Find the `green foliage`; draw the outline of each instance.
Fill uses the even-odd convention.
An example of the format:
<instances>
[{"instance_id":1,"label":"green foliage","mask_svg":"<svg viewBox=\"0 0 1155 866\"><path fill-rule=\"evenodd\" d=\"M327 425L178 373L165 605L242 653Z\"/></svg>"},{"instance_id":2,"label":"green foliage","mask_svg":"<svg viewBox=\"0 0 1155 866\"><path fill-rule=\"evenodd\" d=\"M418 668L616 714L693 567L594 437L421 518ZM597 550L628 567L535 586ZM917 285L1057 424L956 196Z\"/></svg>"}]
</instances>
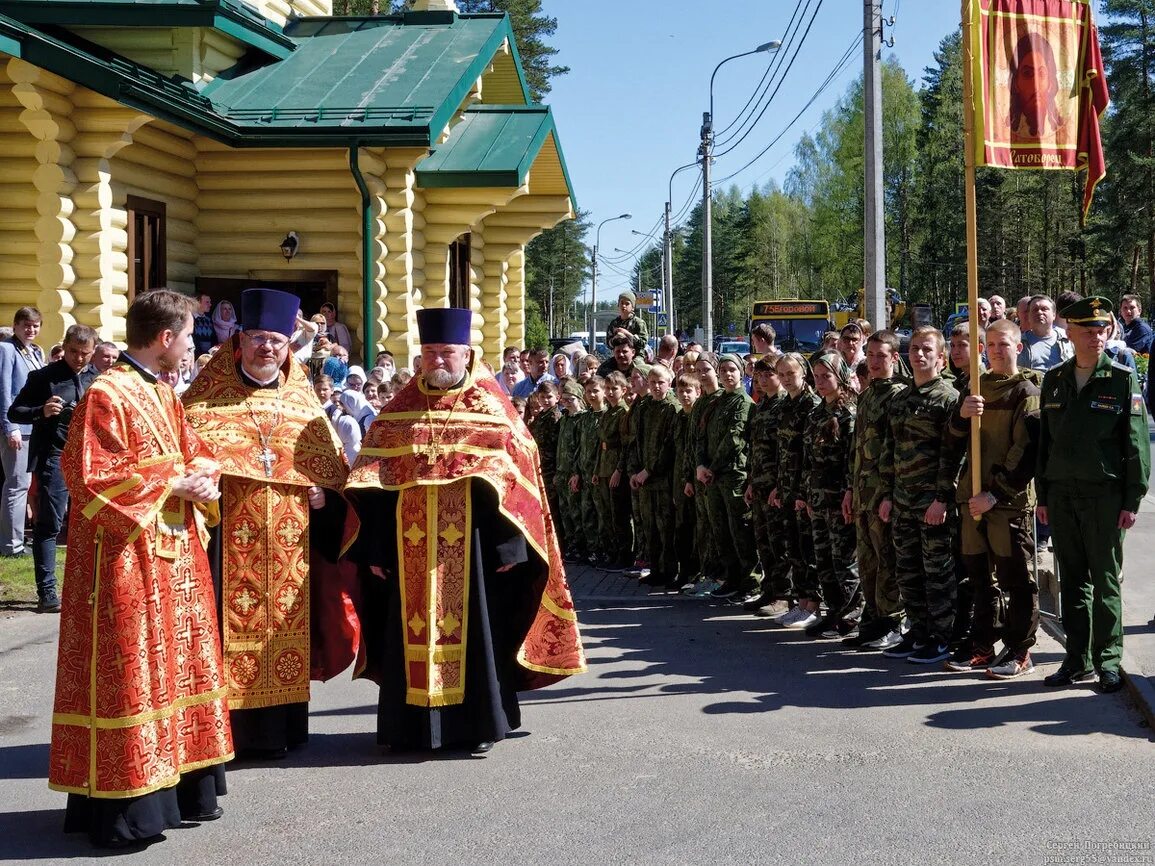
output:
<instances>
[{"instance_id":1,"label":"green foliage","mask_svg":"<svg viewBox=\"0 0 1155 866\"><path fill-rule=\"evenodd\" d=\"M527 297L526 304L526 315L525 348L548 348L548 341L550 336L547 325L542 316L541 309L535 298Z\"/></svg>"},{"instance_id":2,"label":"green foliage","mask_svg":"<svg viewBox=\"0 0 1155 866\"><path fill-rule=\"evenodd\" d=\"M526 282L527 302L533 301L548 333L551 309L553 316L552 336L562 335L584 329L583 286L588 278L590 267L590 253L585 241L591 227L586 213L582 212L575 219L566 221L534 238L526 247Z\"/></svg>"},{"instance_id":3,"label":"green foliage","mask_svg":"<svg viewBox=\"0 0 1155 866\"><path fill-rule=\"evenodd\" d=\"M570 67L553 64L553 57L559 52L545 41L557 31L557 18L542 14L542 0L458 0L458 7L463 12L503 12L509 14L516 37L517 46L533 102L539 102L551 90L550 79L568 73Z\"/></svg>"}]
</instances>

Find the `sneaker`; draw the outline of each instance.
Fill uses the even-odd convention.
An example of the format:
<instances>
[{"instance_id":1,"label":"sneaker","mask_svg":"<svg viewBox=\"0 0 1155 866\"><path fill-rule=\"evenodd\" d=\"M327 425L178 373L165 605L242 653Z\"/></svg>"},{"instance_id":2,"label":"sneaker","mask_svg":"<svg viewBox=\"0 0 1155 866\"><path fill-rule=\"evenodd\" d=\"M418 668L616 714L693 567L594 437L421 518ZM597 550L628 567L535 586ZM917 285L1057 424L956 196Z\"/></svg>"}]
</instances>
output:
<instances>
[{"instance_id":1,"label":"sneaker","mask_svg":"<svg viewBox=\"0 0 1155 866\"><path fill-rule=\"evenodd\" d=\"M993 650L989 651L975 649L968 647L960 650L951 656L944 665L947 670L955 672L972 672L989 669L996 660Z\"/></svg>"},{"instance_id":2,"label":"sneaker","mask_svg":"<svg viewBox=\"0 0 1155 866\"><path fill-rule=\"evenodd\" d=\"M755 612L761 608L770 604L774 601L774 597L768 593L758 590L757 594L743 602L744 609L750 612Z\"/></svg>"},{"instance_id":3,"label":"sneaker","mask_svg":"<svg viewBox=\"0 0 1155 866\"><path fill-rule=\"evenodd\" d=\"M679 591L683 594L692 595L695 593L700 578L695 577L682 584Z\"/></svg>"},{"instance_id":4,"label":"sneaker","mask_svg":"<svg viewBox=\"0 0 1155 866\"><path fill-rule=\"evenodd\" d=\"M1000 664L990 666L985 673L991 678L1003 680L1012 679L1032 673L1035 667L1029 653L1024 651L1020 654L1013 654Z\"/></svg>"},{"instance_id":5,"label":"sneaker","mask_svg":"<svg viewBox=\"0 0 1155 866\"><path fill-rule=\"evenodd\" d=\"M744 610L748 610L747 605L761 601L763 596L759 590L758 589L748 590L740 594L732 600L733 603L741 606Z\"/></svg>"},{"instance_id":6,"label":"sneaker","mask_svg":"<svg viewBox=\"0 0 1155 866\"><path fill-rule=\"evenodd\" d=\"M854 620L834 619L824 630L820 636L824 638L841 638L849 634L856 629L857 624Z\"/></svg>"},{"instance_id":7,"label":"sneaker","mask_svg":"<svg viewBox=\"0 0 1155 866\"><path fill-rule=\"evenodd\" d=\"M705 578L699 581L694 590L691 594L695 597L700 598L706 598L711 596L714 591L718 589L721 585L719 581L709 578Z\"/></svg>"},{"instance_id":8,"label":"sneaker","mask_svg":"<svg viewBox=\"0 0 1155 866\"><path fill-rule=\"evenodd\" d=\"M832 627L835 620L828 615L817 618L816 622L805 628L805 634L810 637L820 637L827 629Z\"/></svg>"},{"instance_id":9,"label":"sneaker","mask_svg":"<svg viewBox=\"0 0 1155 866\"><path fill-rule=\"evenodd\" d=\"M800 607L798 609L800 612L798 617L787 623L783 623L787 628L796 629L805 629L819 622L820 618L817 613Z\"/></svg>"},{"instance_id":10,"label":"sneaker","mask_svg":"<svg viewBox=\"0 0 1155 866\"><path fill-rule=\"evenodd\" d=\"M738 585L729 581L724 581L710 594L712 598L723 599L729 599L739 595L742 591Z\"/></svg>"},{"instance_id":11,"label":"sneaker","mask_svg":"<svg viewBox=\"0 0 1155 866\"><path fill-rule=\"evenodd\" d=\"M918 664L933 664L947 660L950 656L949 648L946 643L931 642L926 644L917 650L907 658L907 662Z\"/></svg>"},{"instance_id":12,"label":"sneaker","mask_svg":"<svg viewBox=\"0 0 1155 866\"><path fill-rule=\"evenodd\" d=\"M859 647L860 651L890 650L903 642L903 636L896 630L891 630L881 637L870 640L864 643Z\"/></svg>"},{"instance_id":13,"label":"sneaker","mask_svg":"<svg viewBox=\"0 0 1155 866\"><path fill-rule=\"evenodd\" d=\"M1049 687L1066 687L1085 680L1093 675L1093 671L1085 669L1074 670L1061 666L1058 670L1046 677L1043 682L1044 686Z\"/></svg>"},{"instance_id":14,"label":"sneaker","mask_svg":"<svg viewBox=\"0 0 1155 866\"><path fill-rule=\"evenodd\" d=\"M754 611L755 616L775 619L786 615L791 609L788 602L779 600L781 601L773 601L761 606Z\"/></svg>"},{"instance_id":15,"label":"sneaker","mask_svg":"<svg viewBox=\"0 0 1155 866\"><path fill-rule=\"evenodd\" d=\"M923 649L925 645L923 641L917 641L914 637L912 633L909 632L903 636L898 644L893 645L883 651L883 655L888 658L904 659L912 656L917 652Z\"/></svg>"},{"instance_id":16,"label":"sneaker","mask_svg":"<svg viewBox=\"0 0 1155 866\"><path fill-rule=\"evenodd\" d=\"M61 609L61 602L58 597L54 596L42 600L38 603L37 610L38 613L60 613Z\"/></svg>"}]
</instances>

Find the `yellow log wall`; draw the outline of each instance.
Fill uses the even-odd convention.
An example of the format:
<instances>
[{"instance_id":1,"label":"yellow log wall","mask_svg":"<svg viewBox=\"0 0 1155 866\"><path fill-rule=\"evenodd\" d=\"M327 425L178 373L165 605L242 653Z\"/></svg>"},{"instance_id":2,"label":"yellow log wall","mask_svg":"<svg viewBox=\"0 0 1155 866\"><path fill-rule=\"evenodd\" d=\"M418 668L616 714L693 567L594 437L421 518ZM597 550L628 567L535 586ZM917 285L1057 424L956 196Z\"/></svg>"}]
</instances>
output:
<instances>
[{"instance_id":1,"label":"yellow log wall","mask_svg":"<svg viewBox=\"0 0 1155 866\"><path fill-rule=\"evenodd\" d=\"M0 134L5 145L4 154L0 159L0 199L5 203L0 218L0 325L11 325L15 311L24 305L36 305L39 300L39 289L36 279L37 267L35 225L38 219L37 206L38 193L33 183L33 176L38 165L35 156L36 140L21 120L21 115L25 109L13 91L13 82L8 73L9 62L0 62Z\"/></svg>"},{"instance_id":2,"label":"yellow log wall","mask_svg":"<svg viewBox=\"0 0 1155 866\"><path fill-rule=\"evenodd\" d=\"M388 241L384 261L383 286L375 303L385 313L382 344L399 359L399 366L407 366L416 349L415 310L421 306L425 266L423 228L424 197L415 188L415 163L429 152L422 149L393 149L384 153L387 168L381 178L384 183L386 208L384 220Z\"/></svg>"},{"instance_id":3,"label":"yellow log wall","mask_svg":"<svg viewBox=\"0 0 1155 866\"><path fill-rule=\"evenodd\" d=\"M211 28L183 27L179 28L77 27L75 32L87 39L167 76L179 75L196 83L207 83L223 70L233 66L247 49L242 43Z\"/></svg>"}]
</instances>

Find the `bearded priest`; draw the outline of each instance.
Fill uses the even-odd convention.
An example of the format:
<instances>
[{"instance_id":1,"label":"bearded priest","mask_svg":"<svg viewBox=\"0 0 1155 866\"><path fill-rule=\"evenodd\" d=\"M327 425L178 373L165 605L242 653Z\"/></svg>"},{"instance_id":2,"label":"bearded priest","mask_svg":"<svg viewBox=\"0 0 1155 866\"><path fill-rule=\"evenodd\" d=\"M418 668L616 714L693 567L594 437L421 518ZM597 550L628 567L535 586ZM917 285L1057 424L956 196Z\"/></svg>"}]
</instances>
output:
<instances>
[{"instance_id":1,"label":"bearded priest","mask_svg":"<svg viewBox=\"0 0 1155 866\"><path fill-rule=\"evenodd\" d=\"M226 341L182 396L189 421L221 466L221 523L209 544L209 559L218 593L224 660L234 741L238 756L274 760L307 740L310 679L329 679L348 667L356 653L359 630L353 603L356 576L352 565L337 565L340 556L356 536L357 518L340 494L348 472L342 447L310 384L304 367L288 351L299 307L298 297L283 291L261 288L243 291L240 304L243 330Z\"/></svg>"},{"instance_id":2,"label":"bearded priest","mask_svg":"<svg viewBox=\"0 0 1155 866\"><path fill-rule=\"evenodd\" d=\"M416 312L421 346L421 372L391 400L369 429L345 489L366 527L356 553L365 566L361 610L367 653L357 671L380 684L376 740L392 751L455 749L485 752L522 724L517 692L546 685L586 669L578 627L547 502L535 441L492 375L482 375L470 345L472 311L465 309L429 309Z\"/></svg>"}]
</instances>

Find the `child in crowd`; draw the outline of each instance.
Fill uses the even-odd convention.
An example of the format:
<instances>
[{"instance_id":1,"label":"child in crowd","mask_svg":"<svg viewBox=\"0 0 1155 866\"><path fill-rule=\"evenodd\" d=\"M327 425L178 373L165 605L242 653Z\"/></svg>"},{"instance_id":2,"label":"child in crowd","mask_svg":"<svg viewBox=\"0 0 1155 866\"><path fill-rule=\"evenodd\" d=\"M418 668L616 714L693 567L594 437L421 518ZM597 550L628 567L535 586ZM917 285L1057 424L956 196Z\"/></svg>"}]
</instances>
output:
<instances>
[{"instance_id":1,"label":"child in crowd","mask_svg":"<svg viewBox=\"0 0 1155 866\"><path fill-rule=\"evenodd\" d=\"M692 585L700 570L700 564L696 534L695 505L693 495L693 486L686 483L685 478L692 472L694 454L692 428L689 421L693 408L701 394L701 384L696 372L681 372L675 380L675 389L680 408L676 421L674 436L675 442L675 459L673 473L673 486L675 525L676 529L675 542L678 565L678 582L679 586Z\"/></svg>"},{"instance_id":2,"label":"child in crowd","mask_svg":"<svg viewBox=\"0 0 1155 866\"><path fill-rule=\"evenodd\" d=\"M972 491L969 454L963 467L956 497L961 509L970 513L961 519L961 552L974 594L974 617L970 639L945 665L952 671L983 671L994 679L1011 679L1034 672L1029 650L1035 643L1038 624L1038 588L1028 569L1035 552L1033 534L1035 499L1032 479L1035 469L1038 434L1040 390L1031 371L1020 371L1016 362L1022 347L1020 328L1008 320L995 320L986 329L986 347L990 369L980 376L977 393L966 393L947 429L948 441L960 455L967 450L972 419L980 416L981 491ZM1001 638L1004 651L996 658L993 647Z\"/></svg>"},{"instance_id":3,"label":"child in crowd","mask_svg":"<svg viewBox=\"0 0 1155 866\"><path fill-rule=\"evenodd\" d=\"M560 535L562 531L560 508L556 483L560 413L558 409L559 397L559 386L551 382L541 382L533 395L538 403L538 413L530 424L530 431L538 447L540 466L553 522Z\"/></svg>"},{"instance_id":4,"label":"child in crowd","mask_svg":"<svg viewBox=\"0 0 1155 866\"><path fill-rule=\"evenodd\" d=\"M646 377L650 369L635 366L630 375L630 388L625 396L629 406L625 421L625 429L622 439L623 452L619 464L621 483L626 485L629 492L631 514L634 518L634 552L636 556L633 566L625 571L627 576L642 579L648 577L651 567L646 558L649 548L645 523L638 518L641 513L640 495L628 480L641 468L636 447L641 418L650 399Z\"/></svg>"},{"instance_id":5,"label":"child in crowd","mask_svg":"<svg viewBox=\"0 0 1155 866\"><path fill-rule=\"evenodd\" d=\"M952 552L952 511L955 493L955 476L943 447L944 432L958 401L958 392L940 375L945 361L945 343L941 332L927 325L914 330L908 354L914 383L891 402L889 447L881 456L879 469L883 491L878 516L891 523L896 555L896 575L911 628L900 643L884 651L885 656L923 664L941 663L950 657L949 645L955 624L956 582Z\"/></svg>"},{"instance_id":6,"label":"child in crowd","mask_svg":"<svg viewBox=\"0 0 1155 866\"><path fill-rule=\"evenodd\" d=\"M565 561L573 563L584 561L587 556L585 542L581 527L580 496L575 489L575 480L581 478L576 474L579 451L580 418L586 409L583 387L575 380L565 382L560 399L563 411L559 423L556 454L555 483L560 509Z\"/></svg>"},{"instance_id":7,"label":"child in crowd","mask_svg":"<svg viewBox=\"0 0 1155 866\"><path fill-rule=\"evenodd\" d=\"M633 564L633 536L631 522L629 484L620 471L624 436L628 412L624 399L629 383L621 372L614 371L604 378L607 407L599 422L600 453L598 457L597 470L593 483L600 524L605 527L606 569L619 573Z\"/></svg>"},{"instance_id":8,"label":"child in crowd","mask_svg":"<svg viewBox=\"0 0 1155 866\"><path fill-rule=\"evenodd\" d=\"M639 420L638 434L634 443L639 469L629 479L631 489L638 491L640 507L639 522L643 524L648 547L645 556L651 571L645 582L655 586L676 588L677 562L674 540L673 485L674 447L678 404L671 390L672 371L663 365L654 364L647 375L650 390L649 399Z\"/></svg>"},{"instance_id":9,"label":"child in crowd","mask_svg":"<svg viewBox=\"0 0 1155 866\"><path fill-rule=\"evenodd\" d=\"M619 315L610 322L606 329L606 335L607 345L612 345L613 338L624 335L632 339L636 353L640 356L646 349L648 342L648 327L644 319L634 314L636 297L632 291L625 290L620 293L618 300L618 307Z\"/></svg>"},{"instance_id":10,"label":"child in crowd","mask_svg":"<svg viewBox=\"0 0 1155 866\"><path fill-rule=\"evenodd\" d=\"M710 593L717 598L747 597L757 588L753 574L757 555L744 497L747 475L747 438L746 427L753 404L742 385L743 361L737 354L724 354L718 360L718 379L721 389L698 435L696 477L704 486L710 532L714 539L721 559L723 583Z\"/></svg>"},{"instance_id":11,"label":"child in crowd","mask_svg":"<svg viewBox=\"0 0 1155 866\"><path fill-rule=\"evenodd\" d=\"M777 467L770 477L772 488L767 501L771 507L781 511L779 519L786 528L783 538L785 567L789 569L797 604L788 610L772 617L771 621L782 627L805 629L818 621L821 597L814 558L810 519L805 509L799 509L794 505L802 496L804 457L804 437L810 413L819 405L819 398L809 384L809 365L802 354L791 352L780 357L777 362L778 378L787 395L777 430Z\"/></svg>"},{"instance_id":12,"label":"child in crowd","mask_svg":"<svg viewBox=\"0 0 1155 866\"><path fill-rule=\"evenodd\" d=\"M707 509L705 485L697 476L698 454L698 441L705 433L705 423L709 418L711 408L721 393L718 387L717 357L713 353L700 352L693 365L701 386L701 395L694 404L688 422L689 453L684 474L680 480L684 485L685 495L693 499L695 514L696 544L701 566L701 579L683 584L682 591L687 594L706 595L718 588L724 575L722 566L711 531Z\"/></svg>"},{"instance_id":13,"label":"child in crowd","mask_svg":"<svg viewBox=\"0 0 1155 866\"><path fill-rule=\"evenodd\" d=\"M788 570L783 559L782 539L786 529L780 519L781 509L772 509L767 500L772 489L771 481L777 465L777 430L787 395L779 381L776 366L778 353L772 352L757 360L754 365L754 386L761 399L751 412L748 428L749 452L749 475L744 497L751 510L752 525L763 576L758 597L747 602L745 608L762 616L772 616L787 612L792 591Z\"/></svg>"},{"instance_id":14,"label":"child in crowd","mask_svg":"<svg viewBox=\"0 0 1155 866\"><path fill-rule=\"evenodd\" d=\"M809 426L804 438L805 463L804 506L810 519L817 571L827 609L827 614L805 630L809 636L830 638L846 636L857 626L862 600L856 555L856 536L854 524L846 520L842 507L848 485L855 419L855 397L850 369L842 353L821 351L812 361L812 371L816 392L822 401L810 415Z\"/></svg>"},{"instance_id":15,"label":"child in crowd","mask_svg":"<svg viewBox=\"0 0 1155 866\"><path fill-rule=\"evenodd\" d=\"M600 455L600 440L599 433L601 417L606 412L604 385L604 378L594 375L584 385L584 397L589 410L579 418L577 441L578 449L577 465L571 479L571 488L580 498L580 519L589 563L599 567L606 561L605 544L608 528L601 525L594 497L593 480L597 477L598 459Z\"/></svg>"}]
</instances>

